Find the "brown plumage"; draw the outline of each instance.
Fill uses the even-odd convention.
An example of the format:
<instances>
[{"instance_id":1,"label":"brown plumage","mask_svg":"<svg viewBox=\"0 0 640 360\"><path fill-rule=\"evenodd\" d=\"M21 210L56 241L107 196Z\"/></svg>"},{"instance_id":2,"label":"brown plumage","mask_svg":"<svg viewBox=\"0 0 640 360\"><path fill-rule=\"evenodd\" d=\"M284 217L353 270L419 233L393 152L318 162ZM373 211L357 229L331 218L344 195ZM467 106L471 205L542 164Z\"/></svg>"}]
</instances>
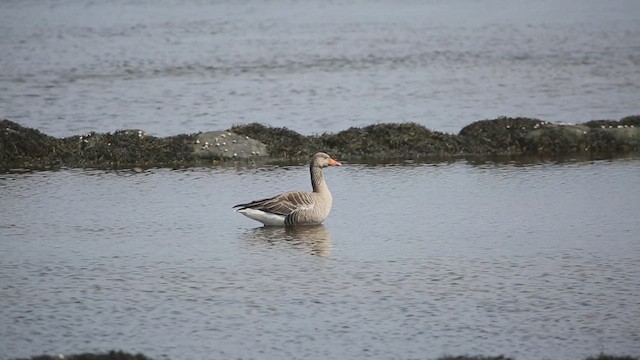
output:
<instances>
[{"instance_id":1,"label":"brown plumage","mask_svg":"<svg viewBox=\"0 0 640 360\"><path fill-rule=\"evenodd\" d=\"M313 225L322 223L329 214L332 206L332 197L326 184L321 169L328 166L341 166L342 164L324 153L320 152L313 156L310 163L310 172L313 192L297 191L286 192L273 197L254 201L244 204L235 205L236 211L248 217L261 222L266 226L280 226Z\"/></svg>"}]
</instances>

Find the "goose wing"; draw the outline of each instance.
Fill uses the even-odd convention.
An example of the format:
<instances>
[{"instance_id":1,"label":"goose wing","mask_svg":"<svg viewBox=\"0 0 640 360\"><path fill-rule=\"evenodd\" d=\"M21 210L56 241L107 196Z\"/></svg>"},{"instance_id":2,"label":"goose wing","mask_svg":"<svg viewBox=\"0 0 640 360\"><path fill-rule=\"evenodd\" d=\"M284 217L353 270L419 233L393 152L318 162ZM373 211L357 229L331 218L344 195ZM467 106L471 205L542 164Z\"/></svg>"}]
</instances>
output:
<instances>
[{"instance_id":1,"label":"goose wing","mask_svg":"<svg viewBox=\"0 0 640 360\"><path fill-rule=\"evenodd\" d=\"M252 201L248 203L235 205L234 208L240 208L237 210L248 209L252 209L285 216L302 211L309 210L313 208L315 204L311 193L299 191L282 193L274 197Z\"/></svg>"}]
</instances>

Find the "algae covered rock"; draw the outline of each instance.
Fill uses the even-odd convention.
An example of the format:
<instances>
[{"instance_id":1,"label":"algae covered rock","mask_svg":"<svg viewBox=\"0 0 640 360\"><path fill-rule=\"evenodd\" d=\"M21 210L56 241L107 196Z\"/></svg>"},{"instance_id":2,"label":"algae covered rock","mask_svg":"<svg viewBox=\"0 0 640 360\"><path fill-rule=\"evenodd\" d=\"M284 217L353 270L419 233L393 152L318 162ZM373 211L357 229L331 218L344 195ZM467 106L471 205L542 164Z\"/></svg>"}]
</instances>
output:
<instances>
[{"instance_id":1,"label":"algae covered rock","mask_svg":"<svg viewBox=\"0 0 640 360\"><path fill-rule=\"evenodd\" d=\"M153 360L141 353L135 354L128 353L121 351L111 351L107 353L87 353L64 355L65 354L51 355L43 355L31 357L30 359L15 359L18 360Z\"/></svg>"},{"instance_id":2,"label":"algae covered rock","mask_svg":"<svg viewBox=\"0 0 640 360\"><path fill-rule=\"evenodd\" d=\"M250 123L250 124L234 126L229 131L252 138L266 144L269 153L272 158L280 159L293 158L307 158L309 155L321 150L317 137L311 136L305 136L287 128L279 127L271 127L256 123Z\"/></svg>"},{"instance_id":3,"label":"algae covered rock","mask_svg":"<svg viewBox=\"0 0 640 360\"><path fill-rule=\"evenodd\" d=\"M195 140L192 144L192 150L197 158L204 159L216 160L231 159L245 159L263 158L268 156L267 146L263 142L253 139L246 135L242 135L228 131L212 131L195 135Z\"/></svg>"},{"instance_id":4,"label":"algae covered rock","mask_svg":"<svg viewBox=\"0 0 640 360\"><path fill-rule=\"evenodd\" d=\"M575 155L591 157L611 157L640 152L640 116L634 115L618 120L596 120L577 125L552 123L537 119L519 117L477 121L463 128L457 135L437 132L415 123L383 123L360 127L352 127L343 131L318 135L303 135L286 128L277 128L255 123L235 126L228 130L179 135L161 138L152 136L139 129L119 130L112 133L90 133L63 138L56 138L7 120L0 121L0 170L6 171L13 168L76 167L120 168L125 167L156 167L160 166L179 167L233 161L306 161L310 155L319 151L325 151L340 159L362 161L430 159L494 156L540 156L545 157Z\"/></svg>"},{"instance_id":5,"label":"algae covered rock","mask_svg":"<svg viewBox=\"0 0 640 360\"><path fill-rule=\"evenodd\" d=\"M465 144L465 152L471 154L514 155L523 154L527 142L525 138L530 131L535 130L549 123L541 120L529 118L510 118L505 117L492 120L484 120L478 121L464 127L459 133Z\"/></svg>"},{"instance_id":6,"label":"algae covered rock","mask_svg":"<svg viewBox=\"0 0 640 360\"><path fill-rule=\"evenodd\" d=\"M462 150L461 143L455 136L438 132L434 132L421 125L414 123L391 124L383 123L360 128L356 127L334 134L324 134L319 138L326 149L336 156L342 158L388 158L397 157L420 158L429 156L454 155Z\"/></svg>"},{"instance_id":7,"label":"algae covered rock","mask_svg":"<svg viewBox=\"0 0 640 360\"><path fill-rule=\"evenodd\" d=\"M65 155L61 148L59 140L55 138L42 133L35 129L25 127L6 119L0 121L0 165L16 162L21 163L25 166L40 166L40 164L49 164L53 165L59 163L59 158Z\"/></svg>"},{"instance_id":8,"label":"algae covered rock","mask_svg":"<svg viewBox=\"0 0 640 360\"><path fill-rule=\"evenodd\" d=\"M640 115L633 115L624 117L618 121L614 120L592 120L582 124L591 128L613 129L611 128L629 128L640 127Z\"/></svg>"},{"instance_id":9,"label":"algae covered rock","mask_svg":"<svg viewBox=\"0 0 640 360\"><path fill-rule=\"evenodd\" d=\"M608 120L597 120L578 125L570 124L557 124L536 119L524 118L501 118L493 120L484 120L473 123L462 129L459 134L465 143L465 154L519 155L558 156L572 154L607 156L626 153L636 152L640 150L640 129L633 124L640 122L640 116L629 116L618 121Z\"/></svg>"},{"instance_id":10,"label":"algae covered rock","mask_svg":"<svg viewBox=\"0 0 640 360\"><path fill-rule=\"evenodd\" d=\"M588 146L587 135L590 129L586 126L574 125L546 124L525 134L522 144L526 153L533 153L541 155L577 153L588 150Z\"/></svg>"},{"instance_id":11,"label":"algae covered rock","mask_svg":"<svg viewBox=\"0 0 640 360\"><path fill-rule=\"evenodd\" d=\"M193 135L181 135L163 138L158 138L151 136L138 129L130 130L119 130L112 133L98 133L92 132L60 139L46 135L34 129L24 127L8 120L1 120L0 125L0 168L15 167L41 167L56 166L79 167L127 167L140 166L144 167L163 166L169 166L173 164L185 164L193 161L195 157L189 143L193 141Z\"/></svg>"},{"instance_id":12,"label":"algae covered rock","mask_svg":"<svg viewBox=\"0 0 640 360\"><path fill-rule=\"evenodd\" d=\"M107 167L135 166L148 167L188 163L195 159L194 155L189 143L193 141L194 135L181 135L163 138L159 138L146 134L143 130L131 129L129 130L119 130L112 133L98 133L92 132L62 139L69 153L63 160L66 166Z\"/></svg>"}]
</instances>

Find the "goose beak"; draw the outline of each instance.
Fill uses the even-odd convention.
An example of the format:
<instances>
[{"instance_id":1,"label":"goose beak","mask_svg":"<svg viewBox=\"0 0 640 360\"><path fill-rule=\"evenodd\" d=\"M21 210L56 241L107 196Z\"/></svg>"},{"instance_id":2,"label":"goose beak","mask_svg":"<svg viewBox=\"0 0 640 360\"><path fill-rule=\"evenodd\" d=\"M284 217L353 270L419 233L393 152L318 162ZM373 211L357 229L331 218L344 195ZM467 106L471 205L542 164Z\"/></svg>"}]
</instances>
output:
<instances>
[{"instance_id":1,"label":"goose beak","mask_svg":"<svg viewBox=\"0 0 640 360\"><path fill-rule=\"evenodd\" d=\"M329 166L341 166L343 165L339 162L333 159L330 159L329 164Z\"/></svg>"}]
</instances>

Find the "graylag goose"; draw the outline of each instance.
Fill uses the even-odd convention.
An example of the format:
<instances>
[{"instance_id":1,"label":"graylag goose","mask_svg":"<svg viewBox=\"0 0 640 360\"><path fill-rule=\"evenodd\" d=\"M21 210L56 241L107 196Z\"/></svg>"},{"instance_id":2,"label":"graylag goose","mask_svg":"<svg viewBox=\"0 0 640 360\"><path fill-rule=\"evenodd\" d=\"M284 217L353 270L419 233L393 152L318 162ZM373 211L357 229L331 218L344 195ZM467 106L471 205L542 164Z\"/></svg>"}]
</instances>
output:
<instances>
[{"instance_id":1,"label":"graylag goose","mask_svg":"<svg viewBox=\"0 0 640 360\"><path fill-rule=\"evenodd\" d=\"M267 226L281 226L314 225L322 223L328 216L332 206L332 196L323 177L322 168L329 166L342 166L342 164L324 153L320 152L314 155L310 163L310 170L313 192L297 191L286 192L273 197L254 201L248 203L236 205L232 208L238 208L236 211Z\"/></svg>"}]
</instances>

